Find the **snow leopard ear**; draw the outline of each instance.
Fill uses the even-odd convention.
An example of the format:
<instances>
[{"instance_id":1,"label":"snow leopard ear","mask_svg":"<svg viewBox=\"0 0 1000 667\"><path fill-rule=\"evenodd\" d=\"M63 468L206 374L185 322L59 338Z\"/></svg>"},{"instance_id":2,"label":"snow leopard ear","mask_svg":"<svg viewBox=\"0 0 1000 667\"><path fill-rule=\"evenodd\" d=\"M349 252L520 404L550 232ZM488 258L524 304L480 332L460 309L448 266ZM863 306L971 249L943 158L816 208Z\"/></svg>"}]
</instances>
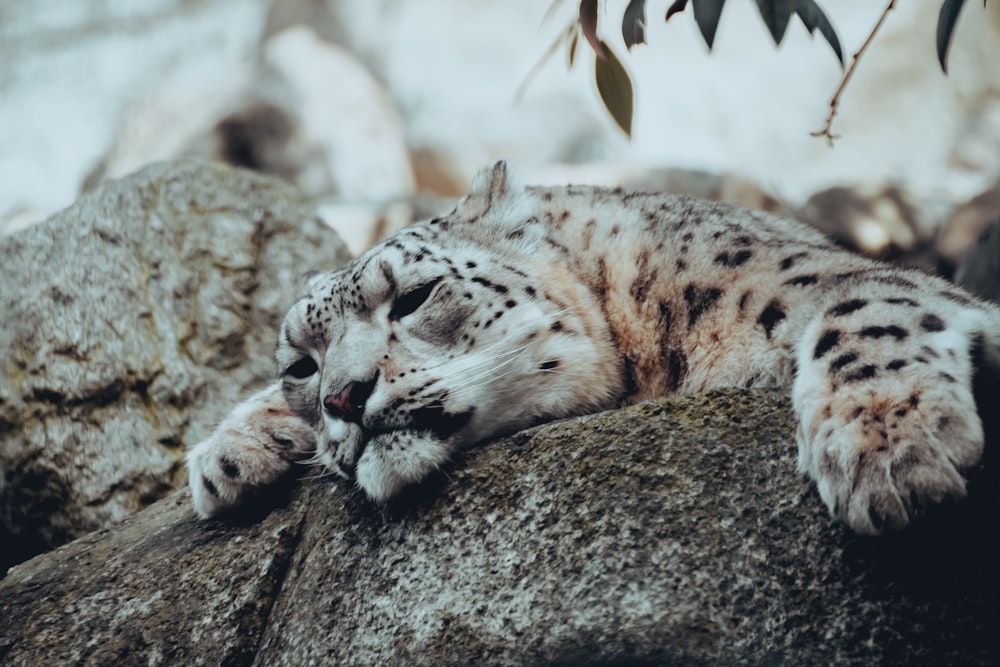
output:
<instances>
[{"instance_id":1,"label":"snow leopard ear","mask_svg":"<svg viewBox=\"0 0 1000 667\"><path fill-rule=\"evenodd\" d=\"M469 195L460 202L455 214L461 224L452 227L453 233L464 236L470 240L492 247L502 243L511 249L516 245L526 251L543 237L543 227L537 224L536 210L537 198L530 190L520 185L511 175L507 163L501 161L479 172Z\"/></svg>"},{"instance_id":2,"label":"snow leopard ear","mask_svg":"<svg viewBox=\"0 0 1000 667\"><path fill-rule=\"evenodd\" d=\"M513 180L509 175L509 169L506 161L498 161L490 167L480 170L473 182L470 193L463 199L459 206L459 212L466 218L475 219L483 216L493 208L509 200L515 191Z\"/></svg>"},{"instance_id":3,"label":"snow leopard ear","mask_svg":"<svg viewBox=\"0 0 1000 667\"><path fill-rule=\"evenodd\" d=\"M484 195L490 198L501 198L508 194L509 186L509 169L506 161L501 160L486 168L480 170L473 182L471 193Z\"/></svg>"}]
</instances>

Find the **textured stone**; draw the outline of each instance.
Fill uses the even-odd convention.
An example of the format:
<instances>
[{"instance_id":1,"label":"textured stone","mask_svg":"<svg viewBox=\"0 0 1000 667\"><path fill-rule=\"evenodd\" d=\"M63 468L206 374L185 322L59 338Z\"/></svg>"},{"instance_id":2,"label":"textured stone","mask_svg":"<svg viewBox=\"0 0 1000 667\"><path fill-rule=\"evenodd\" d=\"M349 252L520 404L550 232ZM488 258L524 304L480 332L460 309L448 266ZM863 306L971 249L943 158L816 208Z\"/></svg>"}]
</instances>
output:
<instances>
[{"instance_id":1,"label":"textured stone","mask_svg":"<svg viewBox=\"0 0 1000 667\"><path fill-rule=\"evenodd\" d=\"M986 226L981 233L977 243L973 245L957 269L955 277L956 282L969 290L993 301L1000 302L1000 218Z\"/></svg>"},{"instance_id":2,"label":"textured stone","mask_svg":"<svg viewBox=\"0 0 1000 667\"><path fill-rule=\"evenodd\" d=\"M342 244L301 202L297 191L277 180L197 161L153 166L123 180L108 183L48 221L0 240L0 469L6 468L0 494L0 570L46 549L110 524L168 494L183 478L180 459L186 446L200 440L242 393L272 377L271 355L278 325L295 295L303 270L333 268L348 259Z\"/></svg>"},{"instance_id":3,"label":"textured stone","mask_svg":"<svg viewBox=\"0 0 1000 667\"><path fill-rule=\"evenodd\" d=\"M816 493L795 471L794 424L786 398L779 392L734 391L666 400L548 425L472 450L432 480L385 507L373 506L357 492L324 479L296 484L271 513L262 508L208 522L195 522L186 491L107 530L16 567L0 585L0 664L250 664L265 665L344 664L995 664L999 650L994 618L998 597L995 481L977 472L969 500L901 534L874 540L855 537L831 522Z\"/></svg>"}]
</instances>

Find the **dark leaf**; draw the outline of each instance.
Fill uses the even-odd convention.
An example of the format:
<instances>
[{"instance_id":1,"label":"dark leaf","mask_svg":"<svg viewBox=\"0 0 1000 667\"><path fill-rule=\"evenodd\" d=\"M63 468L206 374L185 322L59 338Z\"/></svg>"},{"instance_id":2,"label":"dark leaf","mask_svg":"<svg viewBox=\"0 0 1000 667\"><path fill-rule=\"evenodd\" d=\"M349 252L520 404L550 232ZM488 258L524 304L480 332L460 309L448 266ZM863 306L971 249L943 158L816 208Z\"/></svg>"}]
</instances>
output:
<instances>
[{"instance_id":1,"label":"dark leaf","mask_svg":"<svg viewBox=\"0 0 1000 667\"><path fill-rule=\"evenodd\" d=\"M796 10L797 0L756 0L760 14L775 41L776 45L780 45L784 35L791 16Z\"/></svg>"},{"instance_id":2,"label":"dark leaf","mask_svg":"<svg viewBox=\"0 0 1000 667\"><path fill-rule=\"evenodd\" d=\"M721 13L725 0L691 0L695 19L702 34L709 48L712 48L717 27Z\"/></svg>"},{"instance_id":3,"label":"dark leaf","mask_svg":"<svg viewBox=\"0 0 1000 667\"><path fill-rule=\"evenodd\" d=\"M670 20L672 16L680 12L684 11L686 8L688 0L675 0L670 6L667 10L665 18L665 22Z\"/></svg>"},{"instance_id":4,"label":"dark leaf","mask_svg":"<svg viewBox=\"0 0 1000 667\"><path fill-rule=\"evenodd\" d=\"M942 70L947 74L947 58L954 30L958 17L963 5L964 0L945 0L941 7L938 22L936 40L938 57Z\"/></svg>"},{"instance_id":5,"label":"dark leaf","mask_svg":"<svg viewBox=\"0 0 1000 667\"><path fill-rule=\"evenodd\" d=\"M606 108L622 130L630 137L633 112L633 88L627 71L608 46L603 41L599 43L603 56L596 58L595 67L595 79L599 93Z\"/></svg>"},{"instance_id":6,"label":"dark leaf","mask_svg":"<svg viewBox=\"0 0 1000 667\"><path fill-rule=\"evenodd\" d=\"M796 7L796 13L802 21L810 34L814 34L817 29L830 45L843 67L843 55L837 34L826 16L814 0L797 0Z\"/></svg>"},{"instance_id":7,"label":"dark leaf","mask_svg":"<svg viewBox=\"0 0 1000 667\"><path fill-rule=\"evenodd\" d=\"M627 50L631 50L634 45L646 43L646 27L645 8L646 0L630 0L623 16L622 29L622 33Z\"/></svg>"},{"instance_id":8,"label":"dark leaf","mask_svg":"<svg viewBox=\"0 0 1000 667\"><path fill-rule=\"evenodd\" d=\"M579 22L584 35L599 58L603 57L597 32L598 11L597 0L581 0L579 7Z\"/></svg>"}]
</instances>

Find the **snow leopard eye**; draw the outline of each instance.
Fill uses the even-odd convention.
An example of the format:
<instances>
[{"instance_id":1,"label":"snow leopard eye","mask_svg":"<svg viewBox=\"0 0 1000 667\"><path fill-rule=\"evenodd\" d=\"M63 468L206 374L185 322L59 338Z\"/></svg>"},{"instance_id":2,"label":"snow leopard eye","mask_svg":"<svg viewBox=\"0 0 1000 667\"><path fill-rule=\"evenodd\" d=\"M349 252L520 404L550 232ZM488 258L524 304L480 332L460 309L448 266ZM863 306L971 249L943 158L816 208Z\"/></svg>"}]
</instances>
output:
<instances>
[{"instance_id":1,"label":"snow leopard eye","mask_svg":"<svg viewBox=\"0 0 1000 667\"><path fill-rule=\"evenodd\" d=\"M289 375L294 378L299 379L304 379L309 377L316 373L318 369L316 362L311 357L302 357L285 370L284 375Z\"/></svg>"},{"instance_id":2,"label":"snow leopard eye","mask_svg":"<svg viewBox=\"0 0 1000 667\"><path fill-rule=\"evenodd\" d=\"M425 303L441 279L440 277L417 287L397 297L394 302L389 314L389 319L395 321L415 312L419 307Z\"/></svg>"}]
</instances>

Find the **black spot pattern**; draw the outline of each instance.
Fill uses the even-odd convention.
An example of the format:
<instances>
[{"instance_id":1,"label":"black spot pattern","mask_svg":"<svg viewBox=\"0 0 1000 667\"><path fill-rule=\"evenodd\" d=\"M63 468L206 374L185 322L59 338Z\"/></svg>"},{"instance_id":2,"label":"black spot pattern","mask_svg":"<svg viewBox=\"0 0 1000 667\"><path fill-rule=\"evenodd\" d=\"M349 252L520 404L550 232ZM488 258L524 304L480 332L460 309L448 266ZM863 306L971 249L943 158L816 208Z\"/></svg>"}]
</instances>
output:
<instances>
[{"instance_id":1,"label":"black spot pattern","mask_svg":"<svg viewBox=\"0 0 1000 667\"><path fill-rule=\"evenodd\" d=\"M921 329L928 332L937 332L945 330L945 324L941 318L928 312L921 320L920 325Z\"/></svg>"},{"instance_id":2,"label":"black spot pattern","mask_svg":"<svg viewBox=\"0 0 1000 667\"><path fill-rule=\"evenodd\" d=\"M787 286L791 286L802 287L814 284L818 282L818 276L811 274L798 276L785 281L783 284Z\"/></svg>"},{"instance_id":3,"label":"black spot pattern","mask_svg":"<svg viewBox=\"0 0 1000 667\"><path fill-rule=\"evenodd\" d=\"M498 293L505 294L508 292L508 287L494 283L487 278L479 277L473 277L471 281L482 285L485 287L492 289Z\"/></svg>"},{"instance_id":4,"label":"black spot pattern","mask_svg":"<svg viewBox=\"0 0 1000 667\"><path fill-rule=\"evenodd\" d=\"M715 263L729 268L737 267L747 262L753 255L752 251L744 249L731 253L727 251L717 254L714 260Z\"/></svg>"},{"instance_id":5,"label":"black spot pattern","mask_svg":"<svg viewBox=\"0 0 1000 667\"><path fill-rule=\"evenodd\" d=\"M839 330L826 330L821 336L814 351L814 359L819 359L837 345L840 339L841 333Z\"/></svg>"},{"instance_id":6,"label":"black spot pattern","mask_svg":"<svg viewBox=\"0 0 1000 667\"><path fill-rule=\"evenodd\" d=\"M220 462L223 473L228 477L232 479L238 478L240 475L240 471L237 465L228 459L223 457Z\"/></svg>"},{"instance_id":7,"label":"black spot pattern","mask_svg":"<svg viewBox=\"0 0 1000 667\"><path fill-rule=\"evenodd\" d=\"M898 326L892 325L888 326L872 326L861 329L857 335L862 338L873 338L878 339L887 336L891 336L898 341L904 339L909 335L906 330Z\"/></svg>"},{"instance_id":8,"label":"black spot pattern","mask_svg":"<svg viewBox=\"0 0 1000 667\"><path fill-rule=\"evenodd\" d=\"M799 252L784 258L780 261L779 266L780 270L784 271L793 267L798 260L807 257L809 253L803 252Z\"/></svg>"},{"instance_id":9,"label":"black spot pattern","mask_svg":"<svg viewBox=\"0 0 1000 667\"><path fill-rule=\"evenodd\" d=\"M857 382L875 377L876 375L876 367L873 365L864 365L844 377L844 383L850 383Z\"/></svg>"},{"instance_id":10,"label":"black spot pattern","mask_svg":"<svg viewBox=\"0 0 1000 667\"><path fill-rule=\"evenodd\" d=\"M669 374L667 389L671 392L677 392L687 373L687 358L682 352L676 349L671 349L667 356L667 367Z\"/></svg>"},{"instance_id":11,"label":"black spot pattern","mask_svg":"<svg viewBox=\"0 0 1000 667\"><path fill-rule=\"evenodd\" d=\"M867 305L868 301L861 299L854 299L839 303L826 312L828 315L836 317L847 315L860 309Z\"/></svg>"},{"instance_id":12,"label":"black spot pattern","mask_svg":"<svg viewBox=\"0 0 1000 667\"><path fill-rule=\"evenodd\" d=\"M589 251L592 241L597 224L596 219L590 219L585 225L583 233L583 251Z\"/></svg>"},{"instance_id":13,"label":"black spot pattern","mask_svg":"<svg viewBox=\"0 0 1000 667\"><path fill-rule=\"evenodd\" d=\"M967 306L973 304L973 301L969 298L961 294L954 292L948 291L944 291L939 294L944 297L958 304Z\"/></svg>"},{"instance_id":14,"label":"black spot pattern","mask_svg":"<svg viewBox=\"0 0 1000 667\"><path fill-rule=\"evenodd\" d=\"M741 314L744 312L751 296L752 295L750 291L746 291L742 293L738 302L738 308Z\"/></svg>"},{"instance_id":15,"label":"black spot pattern","mask_svg":"<svg viewBox=\"0 0 1000 667\"><path fill-rule=\"evenodd\" d=\"M770 340L773 330L786 316L783 305L778 300L772 300L761 313L757 321L764 329L766 337Z\"/></svg>"},{"instance_id":16,"label":"black spot pattern","mask_svg":"<svg viewBox=\"0 0 1000 667\"><path fill-rule=\"evenodd\" d=\"M840 356L830 364L830 372L834 373L858 359L858 353L851 352Z\"/></svg>"},{"instance_id":17,"label":"black spot pattern","mask_svg":"<svg viewBox=\"0 0 1000 667\"><path fill-rule=\"evenodd\" d=\"M722 290L716 287L699 287L693 284L689 284L685 289L684 294L684 299L688 305L689 313L689 328L694 326L700 317L717 305L717 303L722 294Z\"/></svg>"},{"instance_id":18,"label":"black spot pattern","mask_svg":"<svg viewBox=\"0 0 1000 667\"><path fill-rule=\"evenodd\" d=\"M637 259L637 276L630 288L630 294L637 303L641 303L646 300L650 287L654 284L658 275L657 268L649 269L650 254L648 250L640 253Z\"/></svg>"}]
</instances>

